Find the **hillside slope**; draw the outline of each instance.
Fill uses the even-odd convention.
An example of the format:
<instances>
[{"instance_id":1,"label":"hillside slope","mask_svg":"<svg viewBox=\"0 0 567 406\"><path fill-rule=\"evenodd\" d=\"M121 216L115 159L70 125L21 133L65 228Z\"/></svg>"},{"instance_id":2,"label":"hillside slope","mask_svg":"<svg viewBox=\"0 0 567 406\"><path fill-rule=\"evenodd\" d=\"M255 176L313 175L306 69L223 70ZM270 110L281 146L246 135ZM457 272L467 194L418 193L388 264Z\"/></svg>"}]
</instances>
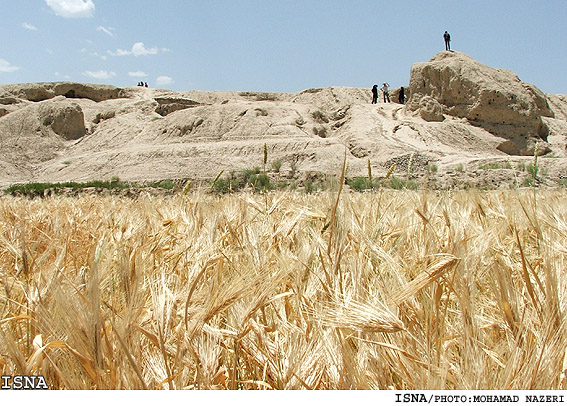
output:
<instances>
[{"instance_id":1,"label":"hillside slope","mask_svg":"<svg viewBox=\"0 0 567 406\"><path fill-rule=\"evenodd\" d=\"M119 178L123 180L206 179L214 177L223 169L226 173L262 165L264 144L268 147L268 162L282 161L281 176L308 177L314 173L337 174L346 151L349 177L366 175L369 160L376 176L382 175L396 162L398 173L407 173L407 163L413 154L411 171L415 177L435 176L442 187L467 182L477 183L479 177L495 185L507 184L518 174L509 170L486 171L478 168L485 163L530 162L537 142L548 184L553 185L566 173L567 95L545 95L531 85L524 84L511 72L499 70L497 74L463 54L442 52L429 62L414 65L408 90L410 98L406 106L395 103L371 104L370 89L338 87L311 89L296 93L220 92L193 91L177 92L136 87L124 88L73 83L43 83L0 86L0 185L35 181L50 182ZM513 84L502 90L502 85L507 79ZM501 99L498 107L491 105L496 97ZM475 76L483 78L470 86ZM457 100L471 101L468 105Z\"/></svg>"}]
</instances>

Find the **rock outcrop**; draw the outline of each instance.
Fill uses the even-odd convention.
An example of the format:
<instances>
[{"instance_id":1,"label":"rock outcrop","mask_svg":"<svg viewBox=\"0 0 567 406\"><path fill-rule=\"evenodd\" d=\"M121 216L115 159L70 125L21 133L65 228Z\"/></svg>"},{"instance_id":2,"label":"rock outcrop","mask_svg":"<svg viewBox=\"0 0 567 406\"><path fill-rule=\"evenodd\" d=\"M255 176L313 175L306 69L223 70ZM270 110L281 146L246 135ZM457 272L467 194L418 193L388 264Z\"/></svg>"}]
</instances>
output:
<instances>
[{"instance_id":1,"label":"rock outcrop","mask_svg":"<svg viewBox=\"0 0 567 406\"><path fill-rule=\"evenodd\" d=\"M54 133L62 137L66 140L75 140L80 138L85 135L86 130L84 116L83 112L79 104L69 101L65 98L43 101L39 107L38 111L40 123L44 126L50 127Z\"/></svg>"},{"instance_id":2,"label":"rock outcrop","mask_svg":"<svg viewBox=\"0 0 567 406\"><path fill-rule=\"evenodd\" d=\"M125 97L120 88L108 85L75 83L73 82L48 82L46 83L34 83L14 85L4 85L0 86L0 99L9 99L14 100L17 98L33 102L38 102L50 99L59 96L63 96L67 98L73 98L88 99L97 102Z\"/></svg>"},{"instance_id":3,"label":"rock outcrop","mask_svg":"<svg viewBox=\"0 0 567 406\"><path fill-rule=\"evenodd\" d=\"M435 99L442 109L442 114L466 119L472 124L483 128L504 139L502 143L502 151L514 155L533 155L535 143L539 142L540 155L550 150L545 143L549 134L549 128L541 117L554 117L544 93L532 85L521 81L515 74L507 70L491 68L462 53L446 51L439 53L427 63L416 63L412 66L410 78L410 98L407 105L409 111L418 112L426 121L439 121L440 117L437 106L429 98Z\"/></svg>"},{"instance_id":4,"label":"rock outcrop","mask_svg":"<svg viewBox=\"0 0 567 406\"><path fill-rule=\"evenodd\" d=\"M156 112L162 116L166 116L176 111L198 106L202 104L201 103L188 99L181 98L175 97L159 97L154 99L158 103L158 107L156 108Z\"/></svg>"},{"instance_id":5,"label":"rock outcrop","mask_svg":"<svg viewBox=\"0 0 567 406\"><path fill-rule=\"evenodd\" d=\"M0 86L0 186L25 182L52 182L118 178L133 181L147 181L169 179L212 179L224 170L224 176L261 165L267 148L268 154L267 170L278 162L277 178L309 179L316 174L339 174L346 154L349 177L367 176L369 163L375 177L384 176L395 163L394 176L443 178L448 188L463 183L482 184L491 175L495 184L518 182L519 170L534 160L520 155L532 155L537 141L540 154L551 148L554 158L541 157L538 164L545 165L550 177L560 180L567 170L567 96L543 94L533 86L522 82L511 72L488 68L461 53L440 53L430 62L413 65L410 86L404 88L409 99L407 107L396 103L398 88L391 91L392 103L371 104L372 95L369 88L334 87L304 90L296 93L174 91L136 87L119 87L62 82ZM484 173L478 166L496 162L505 163L501 170Z\"/></svg>"},{"instance_id":6,"label":"rock outcrop","mask_svg":"<svg viewBox=\"0 0 567 406\"><path fill-rule=\"evenodd\" d=\"M421 97L419 104L419 112L421 117L425 120L431 122L440 122L444 120L443 111L443 107L437 100L430 96L425 96Z\"/></svg>"}]
</instances>

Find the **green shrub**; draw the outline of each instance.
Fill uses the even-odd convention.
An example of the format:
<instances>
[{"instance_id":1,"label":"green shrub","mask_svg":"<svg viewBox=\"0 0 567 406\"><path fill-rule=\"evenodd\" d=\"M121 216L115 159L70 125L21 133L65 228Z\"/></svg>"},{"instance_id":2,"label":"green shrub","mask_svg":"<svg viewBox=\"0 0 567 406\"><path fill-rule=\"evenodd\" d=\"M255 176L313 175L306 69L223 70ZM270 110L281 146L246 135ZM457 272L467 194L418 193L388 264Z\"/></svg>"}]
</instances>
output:
<instances>
[{"instance_id":1,"label":"green shrub","mask_svg":"<svg viewBox=\"0 0 567 406\"><path fill-rule=\"evenodd\" d=\"M275 172L279 173L282 166L282 162L279 160L275 160L277 161L272 162L272 167Z\"/></svg>"},{"instance_id":2,"label":"green shrub","mask_svg":"<svg viewBox=\"0 0 567 406\"><path fill-rule=\"evenodd\" d=\"M173 180L169 179L165 179L167 180L163 180L156 182L150 184L151 187L159 188L167 190L171 190L175 188L175 184Z\"/></svg>"},{"instance_id":3,"label":"green shrub","mask_svg":"<svg viewBox=\"0 0 567 406\"><path fill-rule=\"evenodd\" d=\"M272 190L276 187L271 183L269 178L267 174L263 173L261 173L257 175L257 179L255 185L255 189L258 191L263 191Z\"/></svg>"},{"instance_id":4,"label":"green shrub","mask_svg":"<svg viewBox=\"0 0 567 406\"><path fill-rule=\"evenodd\" d=\"M359 191L367 190L372 188L372 186L368 178L364 177L355 177L355 178L348 180L347 179L347 184L353 189Z\"/></svg>"},{"instance_id":5,"label":"green shrub","mask_svg":"<svg viewBox=\"0 0 567 406\"><path fill-rule=\"evenodd\" d=\"M309 194L313 193L315 190L313 186L313 181L309 180L306 180L303 184L305 192Z\"/></svg>"},{"instance_id":6,"label":"green shrub","mask_svg":"<svg viewBox=\"0 0 567 406\"><path fill-rule=\"evenodd\" d=\"M533 187L537 186L537 182L536 178L530 177L526 177L523 182L523 186L529 187Z\"/></svg>"},{"instance_id":7,"label":"green shrub","mask_svg":"<svg viewBox=\"0 0 567 406\"><path fill-rule=\"evenodd\" d=\"M219 178L214 184L211 189L213 193L220 194L225 194L239 191L243 186L242 180L237 178Z\"/></svg>"},{"instance_id":8,"label":"green shrub","mask_svg":"<svg viewBox=\"0 0 567 406\"><path fill-rule=\"evenodd\" d=\"M531 163L526 167L526 171L534 178L537 178L539 170L538 166Z\"/></svg>"},{"instance_id":9,"label":"green shrub","mask_svg":"<svg viewBox=\"0 0 567 406\"><path fill-rule=\"evenodd\" d=\"M510 162L490 162L492 163L484 164L479 166L479 169L484 170L505 169L512 169L512 166Z\"/></svg>"},{"instance_id":10,"label":"green shrub","mask_svg":"<svg viewBox=\"0 0 567 406\"><path fill-rule=\"evenodd\" d=\"M427 168L427 172L431 174L434 174L438 172L438 166L435 164L428 164Z\"/></svg>"},{"instance_id":11,"label":"green shrub","mask_svg":"<svg viewBox=\"0 0 567 406\"><path fill-rule=\"evenodd\" d=\"M392 176L384 185L385 187L398 190L407 189L412 190L416 190L418 189L418 185L415 181L405 180Z\"/></svg>"},{"instance_id":12,"label":"green shrub","mask_svg":"<svg viewBox=\"0 0 567 406\"><path fill-rule=\"evenodd\" d=\"M292 178L293 177L294 177L297 171L297 164L296 162L292 162L290 166L291 172L290 174Z\"/></svg>"}]
</instances>

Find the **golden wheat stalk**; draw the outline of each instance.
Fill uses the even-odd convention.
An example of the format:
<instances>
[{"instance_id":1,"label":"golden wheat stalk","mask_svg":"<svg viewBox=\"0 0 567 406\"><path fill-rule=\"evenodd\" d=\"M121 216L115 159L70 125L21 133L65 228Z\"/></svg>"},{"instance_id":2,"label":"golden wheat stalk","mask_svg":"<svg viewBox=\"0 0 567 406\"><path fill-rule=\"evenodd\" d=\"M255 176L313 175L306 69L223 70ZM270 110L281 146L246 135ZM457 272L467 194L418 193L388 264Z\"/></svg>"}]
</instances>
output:
<instances>
[{"instance_id":1,"label":"golden wheat stalk","mask_svg":"<svg viewBox=\"0 0 567 406\"><path fill-rule=\"evenodd\" d=\"M418 275L411 281L392 295L392 299L396 305L399 305L436 280L449 270L457 263L459 259L451 255L443 255L426 270Z\"/></svg>"},{"instance_id":2,"label":"golden wheat stalk","mask_svg":"<svg viewBox=\"0 0 567 406\"><path fill-rule=\"evenodd\" d=\"M315 318L324 325L352 330L369 333L374 333L378 332L387 333L394 333L403 330L404 326L401 320L381 302L375 301L371 303L358 301L353 299L348 299L340 295L339 298L332 298L329 302L324 304L319 311L314 313Z\"/></svg>"},{"instance_id":3,"label":"golden wheat stalk","mask_svg":"<svg viewBox=\"0 0 567 406\"><path fill-rule=\"evenodd\" d=\"M386 180L391 176L394 171L396 167L396 163L392 164L385 176L385 180Z\"/></svg>"}]
</instances>

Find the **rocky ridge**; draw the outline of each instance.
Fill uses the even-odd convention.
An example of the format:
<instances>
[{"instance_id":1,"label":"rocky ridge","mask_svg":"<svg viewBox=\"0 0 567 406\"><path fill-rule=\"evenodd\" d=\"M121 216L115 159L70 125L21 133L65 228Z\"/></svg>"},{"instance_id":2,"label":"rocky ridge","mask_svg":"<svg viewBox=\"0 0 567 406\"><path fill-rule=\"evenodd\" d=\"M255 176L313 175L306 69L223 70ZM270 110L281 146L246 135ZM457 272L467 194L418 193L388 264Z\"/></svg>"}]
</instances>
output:
<instances>
[{"instance_id":1,"label":"rocky ridge","mask_svg":"<svg viewBox=\"0 0 567 406\"><path fill-rule=\"evenodd\" d=\"M366 175L369 161L375 177L383 176L395 162L397 174L419 179L435 178L437 187L457 187L464 184L506 186L518 178L519 168L532 160L536 147L547 178L540 181L552 186L562 182L567 166L567 95L545 95L534 86L520 81L512 72L488 67L461 53L441 52L428 62L414 64L406 91L409 96L408 105L393 103L372 105L370 89L338 87L305 90L297 93L172 91L134 87L125 88L64 82L0 86L0 187L15 183L79 181L118 178L128 181L147 181L165 179L212 179L221 171L230 172L261 166L266 145L270 162L282 162L278 177L308 178L316 173L338 174L346 152L349 177ZM491 162L494 170L481 169Z\"/></svg>"},{"instance_id":2,"label":"rocky ridge","mask_svg":"<svg viewBox=\"0 0 567 406\"><path fill-rule=\"evenodd\" d=\"M510 155L533 155L536 142L540 144L539 153L543 155L551 150L546 143L549 132L549 127L542 118L554 116L545 94L531 84L522 81L511 71L488 67L464 54L456 52L441 52L427 63L417 63L412 66L410 84L411 97L408 103L408 110L413 111L419 110L421 117L428 121L442 121L444 115L465 118L471 123L505 139L497 148Z\"/></svg>"}]
</instances>

